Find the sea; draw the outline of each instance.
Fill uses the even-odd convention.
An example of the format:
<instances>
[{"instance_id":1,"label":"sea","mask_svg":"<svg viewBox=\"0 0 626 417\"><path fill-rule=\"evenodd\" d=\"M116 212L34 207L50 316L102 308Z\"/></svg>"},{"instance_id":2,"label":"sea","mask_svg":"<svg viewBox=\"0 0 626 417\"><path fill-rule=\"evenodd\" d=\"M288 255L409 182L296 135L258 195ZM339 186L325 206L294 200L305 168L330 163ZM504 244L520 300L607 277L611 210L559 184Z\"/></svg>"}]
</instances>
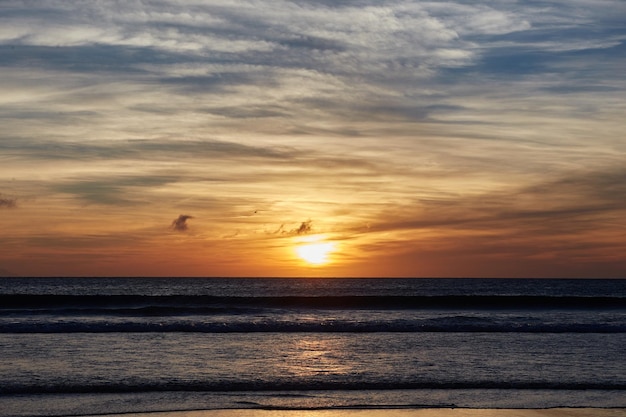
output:
<instances>
[{"instance_id":1,"label":"sea","mask_svg":"<svg viewBox=\"0 0 626 417\"><path fill-rule=\"evenodd\" d=\"M143 412L228 409L309 410L356 408L479 408L626 407L626 279L442 279L220 278L0 278L0 416L78 416Z\"/></svg>"}]
</instances>

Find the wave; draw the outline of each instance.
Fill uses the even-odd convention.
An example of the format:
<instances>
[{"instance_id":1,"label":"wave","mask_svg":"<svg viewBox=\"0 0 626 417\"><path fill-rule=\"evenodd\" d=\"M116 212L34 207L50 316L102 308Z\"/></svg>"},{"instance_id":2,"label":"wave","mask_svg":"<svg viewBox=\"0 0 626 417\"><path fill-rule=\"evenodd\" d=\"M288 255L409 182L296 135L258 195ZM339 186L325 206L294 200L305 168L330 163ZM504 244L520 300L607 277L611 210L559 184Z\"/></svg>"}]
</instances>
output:
<instances>
[{"instance_id":1,"label":"wave","mask_svg":"<svg viewBox=\"0 0 626 417\"><path fill-rule=\"evenodd\" d=\"M59 295L0 295L0 333L15 333L195 332L206 333L265 332L527 332L554 333L626 333L626 297L476 296L421 296L249 297L186 296L89 295L85 296ZM562 311L572 312L563 316Z\"/></svg>"},{"instance_id":2,"label":"wave","mask_svg":"<svg viewBox=\"0 0 626 417\"><path fill-rule=\"evenodd\" d=\"M0 295L0 311L11 312L27 311L31 314L63 311L67 313L78 312L82 314L102 314L103 312L124 314L133 313L152 315L202 314L219 313L260 308L303 309L443 309L563 309L626 309L626 297L615 296L595 297L573 296L387 296L322 296L245 297L191 296L85 295Z\"/></svg>"},{"instance_id":3,"label":"wave","mask_svg":"<svg viewBox=\"0 0 626 417\"><path fill-rule=\"evenodd\" d=\"M296 391L355 390L401 390L424 389L490 389L537 390L626 390L626 383L622 382L609 383L537 381L520 382L500 381L475 381L459 382L425 381L405 382L383 381L339 381L335 382L303 381L242 381L228 382L218 381L214 382L206 381L191 382L177 381L170 382L124 383L92 383L58 384L50 383L45 385L29 384L5 384L0 387L0 394L4 395L29 394L74 394L97 393L196 392L246 392L279 391L285 392Z\"/></svg>"},{"instance_id":4,"label":"wave","mask_svg":"<svg viewBox=\"0 0 626 417\"><path fill-rule=\"evenodd\" d=\"M10 320L0 321L0 333L149 333L153 332L166 333L301 333L372 333L446 332L503 333L511 332L520 333L626 333L626 324L622 322L608 323L599 321L591 322L549 323L539 322L531 323L521 320L510 320L505 322L459 317L449 317L440 319L421 319L404 320L400 319L357 321L351 320L285 320L268 318L237 321L197 321L181 320L169 321L138 320L112 321L108 320L88 321L81 320L60 322L50 321L18 322Z\"/></svg>"}]
</instances>

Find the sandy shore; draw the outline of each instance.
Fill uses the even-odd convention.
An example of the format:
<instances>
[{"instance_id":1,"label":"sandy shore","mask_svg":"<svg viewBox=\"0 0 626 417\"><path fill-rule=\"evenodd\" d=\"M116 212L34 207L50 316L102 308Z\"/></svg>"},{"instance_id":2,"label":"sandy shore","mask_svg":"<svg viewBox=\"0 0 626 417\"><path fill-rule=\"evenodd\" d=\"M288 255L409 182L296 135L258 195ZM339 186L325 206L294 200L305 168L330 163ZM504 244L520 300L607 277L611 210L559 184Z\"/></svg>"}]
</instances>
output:
<instances>
[{"instance_id":1,"label":"sandy shore","mask_svg":"<svg viewBox=\"0 0 626 417\"><path fill-rule=\"evenodd\" d=\"M626 417L626 408L612 409L586 408L522 409L441 409L380 409L310 410L258 410L250 409L228 410L186 411L109 415L106 417Z\"/></svg>"}]
</instances>

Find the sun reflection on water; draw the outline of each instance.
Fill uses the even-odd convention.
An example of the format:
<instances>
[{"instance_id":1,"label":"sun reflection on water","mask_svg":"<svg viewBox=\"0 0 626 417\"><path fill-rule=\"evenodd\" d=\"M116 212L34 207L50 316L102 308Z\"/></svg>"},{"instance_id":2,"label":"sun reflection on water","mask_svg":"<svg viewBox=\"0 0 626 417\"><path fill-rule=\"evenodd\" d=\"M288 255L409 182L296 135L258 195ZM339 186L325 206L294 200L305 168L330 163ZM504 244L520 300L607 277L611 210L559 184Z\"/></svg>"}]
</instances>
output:
<instances>
[{"instance_id":1,"label":"sun reflection on water","mask_svg":"<svg viewBox=\"0 0 626 417\"><path fill-rule=\"evenodd\" d=\"M295 376L336 375L348 373L352 370L351 366L345 362L347 346L345 344L345 339L337 338L328 338L318 339L311 337L304 337L294 341L291 351L292 354L287 358L287 363L290 373Z\"/></svg>"}]
</instances>

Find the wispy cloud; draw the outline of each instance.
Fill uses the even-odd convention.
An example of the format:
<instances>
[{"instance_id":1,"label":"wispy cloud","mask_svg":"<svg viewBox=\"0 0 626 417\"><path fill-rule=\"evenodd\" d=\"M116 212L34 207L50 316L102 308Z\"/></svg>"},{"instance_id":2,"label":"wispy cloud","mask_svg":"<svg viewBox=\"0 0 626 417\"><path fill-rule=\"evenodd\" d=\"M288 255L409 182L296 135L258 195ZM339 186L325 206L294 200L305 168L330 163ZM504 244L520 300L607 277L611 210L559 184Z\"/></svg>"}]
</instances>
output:
<instances>
[{"instance_id":1,"label":"wispy cloud","mask_svg":"<svg viewBox=\"0 0 626 417\"><path fill-rule=\"evenodd\" d=\"M76 178L68 181L59 181L59 184L54 187L56 191L72 195L86 202L90 203L110 205L120 205L137 204L142 202L142 194L138 190L160 186L177 181L177 176L150 175L106 176L102 175L92 179L86 178L80 179Z\"/></svg>"},{"instance_id":2,"label":"wispy cloud","mask_svg":"<svg viewBox=\"0 0 626 417\"><path fill-rule=\"evenodd\" d=\"M303 153L291 147L271 147L257 146L232 142L207 139L203 140L184 140L168 139L98 140L97 142L80 140L74 141L55 141L36 139L27 140L9 137L0 144L0 149L5 155L9 155L14 158L27 158L69 160L117 160L124 159L131 160L146 157L154 160L196 157L244 159L249 158L290 159Z\"/></svg>"},{"instance_id":3,"label":"wispy cloud","mask_svg":"<svg viewBox=\"0 0 626 417\"><path fill-rule=\"evenodd\" d=\"M536 184L520 189L510 189L470 196L446 196L428 201L417 201L411 206L397 207L384 212L387 217L374 219L367 229L355 228L354 233L361 234L386 235L392 232L398 236L398 245L407 240L413 241L412 247L406 246L404 250L420 252L457 253L472 254L476 256L506 259L514 256L517 262L522 264L532 259L567 259L572 265L587 262L599 265L608 260L615 263L611 266L614 274L619 265L620 251L626 250L626 242L623 238L626 227L623 182L624 171L620 166L601 173L586 174L576 173L566 177ZM375 251L381 250L375 245L370 248Z\"/></svg>"},{"instance_id":4,"label":"wispy cloud","mask_svg":"<svg viewBox=\"0 0 626 417\"><path fill-rule=\"evenodd\" d=\"M340 2L299 0L288 2L261 0L232 1L80 2L53 0L45 2L3 2L0 8L0 179L12 179L3 186L0 208L16 208L19 197L20 220L3 230L30 253L52 247L36 243L61 238L77 242L105 235L105 222L113 235L131 236L159 253L162 226L172 219L155 213L192 213L199 218L214 220L210 231L184 237L217 255L223 235L240 246L235 252L281 262L271 251L281 238L312 232L312 222L371 255L398 256L426 241L449 256L473 249L505 252L509 258L541 257L541 252L558 253L563 265L568 253L579 258L583 247L594 253L620 251L623 209L625 91L626 3L618 0L471 2L425 2L410 0ZM176 230L186 229L188 218L178 217L171 226ZM77 220L71 226L62 222L69 212ZM418 268L408 255L403 261ZM261 209L256 216L239 215Z\"/></svg>"}]
</instances>

